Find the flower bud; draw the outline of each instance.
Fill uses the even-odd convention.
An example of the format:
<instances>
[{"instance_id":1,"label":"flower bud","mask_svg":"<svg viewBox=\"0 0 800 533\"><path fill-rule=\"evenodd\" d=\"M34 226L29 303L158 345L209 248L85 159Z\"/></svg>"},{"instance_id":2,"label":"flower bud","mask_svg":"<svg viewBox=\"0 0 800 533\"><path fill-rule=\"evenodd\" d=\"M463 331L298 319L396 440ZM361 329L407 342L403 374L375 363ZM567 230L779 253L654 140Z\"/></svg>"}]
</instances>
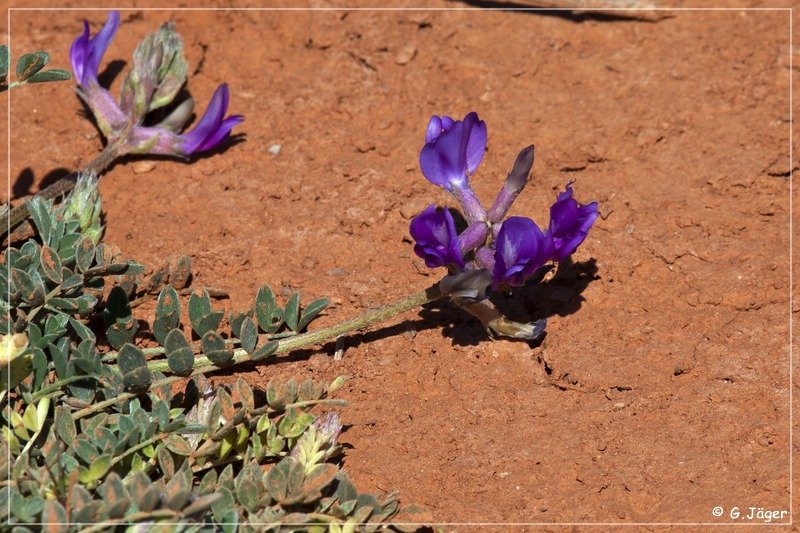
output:
<instances>
[{"instance_id":1,"label":"flower bud","mask_svg":"<svg viewBox=\"0 0 800 533\"><path fill-rule=\"evenodd\" d=\"M94 244L98 244L102 235L103 229L100 219L102 205L98 189L98 178L93 172L84 174L79 174L76 185L63 204L63 216L65 221L74 220L78 221L81 233L90 238Z\"/></svg>"},{"instance_id":2,"label":"flower bud","mask_svg":"<svg viewBox=\"0 0 800 533\"><path fill-rule=\"evenodd\" d=\"M124 81L121 96L121 106L123 111L138 122L149 112L171 103L186 80L188 65L183 53L182 41L173 23L167 22L159 30L142 40L134 53L133 67Z\"/></svg>"}]
</instances>

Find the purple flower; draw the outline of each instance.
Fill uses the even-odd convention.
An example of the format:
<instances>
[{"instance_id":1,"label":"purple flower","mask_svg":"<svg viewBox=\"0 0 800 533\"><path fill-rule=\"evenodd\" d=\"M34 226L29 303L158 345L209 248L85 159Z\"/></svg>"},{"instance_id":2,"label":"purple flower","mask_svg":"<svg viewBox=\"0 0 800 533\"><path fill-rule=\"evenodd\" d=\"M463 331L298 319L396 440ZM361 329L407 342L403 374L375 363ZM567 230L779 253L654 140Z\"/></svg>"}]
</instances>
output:
<instances>
[{"instance_id":1,"label":"purple flower","mask_svg":"<svg viewBox=\"0 0 800 533\"><path fill-rule=\"evenodd\" d=\"M447 209L437 208L432 204L413 219L410 225L410 233L415 241L414 252L425 261L426 266L433 268L449 265L456 265L460 270L464 268L465 264L460 250L458 236L452 215Z\"/></svg>"},{"instance_id":2,"label":"purple flower","mask_svg":"<svg viewBox=\"0 0 800 533\"><path fill-rule=\"evenodd\" d=\"M101 30L93 37L89 37L89 22L84 19L84 32L74 40L70 49L70 59L75 77L80 85L88 86L89 81L97 82L98 69L103 55L108 47L120 23L119 12L111 11L108 16L108 20Z\"/></svg>"},{"instance_id":3,"label":"purple flower","mask_svg":"<svg viewBox=\"0 0 800 533\"><path fill-rule=\"evenodd\" d=\"M453 193L453 188L464 189L467 184L467 177L474 173L481 161L485 151L487 140L487 132L485 122L481 121L475 112L471 112L461 122L446 116L432 116L426 132L426 142L421 151L419 159L422 172L430 182Z\"/></svg>"},{"instance_id":4,"label":"purple flower","mask_svg":"<svg viewBox=\"0 0 800 533\"><path fill-rule=\"evenodd\" d=\"M589 230L599 215L597 201L586 205L579 204L573 197L572 181L566 185L565 191L559 194L555 202L550 209L551 218L547 232L548 238L552 242L554 261L561 261L573 253L586 237Z\"/></svg>"},{"instance_id":5,"label":"purple flower","mask_svg":"<svg viewBox=\"0 0 800 533\"><path fill-rule=\"evenodd\" d=\"M242 115L234 115L224 118L228 105L229 93L227 84L222 84L216 90L205 113L191 131L179 136L180 141L177 149L185 155L189 155L214 148L228 137L231 129L245 119Z\"/></svg>"},{"instance_id":6,"label":"purple flower","mask_svg":"<svg viewBox=\"0 0 800 533\"><path fill-rule=\"evenodd\" d=\"M552 247L545 235L532 219L515 216L507 219L503 222L495 243L493 279L493 288L497 289L501 283L513 286L520 286L549 259L552 253Z\"/></svg>"}]
</instances>

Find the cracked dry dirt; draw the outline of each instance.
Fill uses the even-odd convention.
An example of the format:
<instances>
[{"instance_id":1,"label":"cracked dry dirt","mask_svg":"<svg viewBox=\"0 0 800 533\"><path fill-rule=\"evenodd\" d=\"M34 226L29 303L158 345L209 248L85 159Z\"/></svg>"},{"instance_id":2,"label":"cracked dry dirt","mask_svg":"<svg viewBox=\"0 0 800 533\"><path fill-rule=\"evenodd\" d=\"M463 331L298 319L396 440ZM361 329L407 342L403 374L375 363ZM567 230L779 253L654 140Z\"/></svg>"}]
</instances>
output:
<instances>
[{"instance_id":1,"label":"cracked dry dirt","mask_svg":"<svg viewBox=\"0 0 800 533\"><path fill-rule=\"evenodd\" d=\"M138 40L170 17L183 35L192 72L188 90L203 107L217 85L226 80L231 86L231 112L246 115L237 143L190 164L165 160L139 167L134 159L115 165L101 182L107 225L106 240L153 267L176 253L192 256L195 283L229 290L225 308L247 309L261 283L302 289L305 300L324 295L336 302L314 327L329 324L425 287L437 279L414 255L407 236L409 218L430 203L451 201L422 178L416 162L429 115L477 112L488 124L489 149L473 182L480 197L490 202L519 149L532 142L538 148L532 181L513 209L546 224L548 204L570 179L580 200L598 200L603 215L573 260L543 287L525 289L503 302L516 317L549 319L547 338L538 346L488 339L477 322L447 304L409 313L378 329L348 338L344 360L332 361L333 344L238 372L253 385L265 385L270 378L353 376L338 396L347 400L344 465L360 488L376 492L399 490L403 501L426 505L437 522L706 522L713 506L788 508L788 300L789 48L787 12L682 12L656 22L595 19L516 12L208 12L128 11L105 58L127 60ZM15 198L36 191L62 169L74 169L94 156L101 143L67 82L13 91L12 104L11 179ZM105 18L103 12L14 11L11 17L14 50L48 49L54 66L68 66L68 47L86 16L96 28ZM152 301L137 308L142 317L153 311ZM237 375L220 375L216 382L231 382Z\"/></svg>"}]
</instances>

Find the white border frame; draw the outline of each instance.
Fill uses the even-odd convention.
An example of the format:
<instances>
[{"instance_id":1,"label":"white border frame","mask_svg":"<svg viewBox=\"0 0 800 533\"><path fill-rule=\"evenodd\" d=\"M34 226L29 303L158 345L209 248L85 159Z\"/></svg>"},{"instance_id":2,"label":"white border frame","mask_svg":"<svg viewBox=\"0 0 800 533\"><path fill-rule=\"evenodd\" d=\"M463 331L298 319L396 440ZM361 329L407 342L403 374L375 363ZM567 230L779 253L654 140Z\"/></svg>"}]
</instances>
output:
<instances>
[{"instance_id":1,"label":"white border frame","mask_svg":"<svg viewBox=\"0 0 800 533\"><path fill-rule=\"evenodd\" d=\"M793 390L794 386L793 333L793 162L793 7L759 7L755 8L715 7L643 8L607 7L593 9L609 13L634 11L651 12L739 12L743 11L770 12L786 12L789 16L789 63L788 67L789 83L789 144L788 229L789 251L788 278L789 297L788 306L788 333L789 341L788 360L789 381L788 385L789 419L788 463L789 475L789 522L759 522L577 522L465 522L426 523L400 522L396 524L419 526L504 526L513 527L536 526L597 526L601 527L624 526L788 526L794 525L793 514ZM584 6L572 8L503 7L491 8L467 7L443 7L439 8L421 7L398 8L384 7L249 7L236 8L200 7L147 7L125 8L103 7L27 8L7 7L8 46L11 51L12 37L11 16L14 11L181 11L231 11L235 12L262 11L288 12L309 11L315 12L386 11L394 12L411 11L542 11L554 12L593 11ZM7 198L11 202L11 93L7 90ZM9 521L6 525L44 526L52 523L15 523ZM10 450L9 450L7 480L11 475ZM7 214L7 235L10 228L10 208ZM126 523L122 522L114 525L136 525L140 522ZM182 523L158 522L164 525L177 525ZM299 526L307 524L280 524L288 526ZM8 517L11 518L9 498L8 505ZM251 524L268 526L273 524ZM10 274L8 280L10 293ZM10 362L6 365L10 370Z\"/></svg>"}]
</instances>

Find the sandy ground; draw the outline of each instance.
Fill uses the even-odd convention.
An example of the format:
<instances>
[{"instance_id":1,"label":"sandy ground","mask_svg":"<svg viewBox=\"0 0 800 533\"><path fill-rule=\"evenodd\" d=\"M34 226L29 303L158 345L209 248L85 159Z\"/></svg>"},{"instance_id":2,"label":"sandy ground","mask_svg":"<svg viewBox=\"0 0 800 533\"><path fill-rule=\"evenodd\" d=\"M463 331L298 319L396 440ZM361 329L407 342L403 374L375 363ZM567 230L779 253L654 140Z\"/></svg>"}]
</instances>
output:
<instances>
[{"instance_id":1,"label":"sandy ground","mask_svg":"<svg viewBox=\"0 0 800 533\"><path fill-rule=\"evenodd\" d=\"M184 37L191 75L187 89L203 108L219 82L231 84L230 111L247 117L233 141L215 154L192 161L120 162L101 181L109 242L153 267L179 253L193 258L195 284L225 288L231 297L218 305L246 310L261 284L302 289L304 300L327 295L336 303L313 327L324 326L424 288L438 279L413 253L408 234L409 219L431 202L454 205L449 196L424 181L416 162L430 114L461 116L474 109L489 126L489 149L473 182L479 197L490 203L520 148L535 143L537 154L532 181L512 211L546 224L548 206L571 179L579 200L599 200L602 216L573 261L545 286L523 289L504 302L521 319L549 318L547 338L538 346L489 339L478 322L448 304L408 313L378 329L348 338L344 360L332 360L333 344L215 379L224 383L240 375L256 386L272 378L353 376L338 396L347 400L344 465L360 488L375 492L400 491L402 501L428 506L436 522L726 522L732 507L789 510L789 318L800 305L789 306L789 104L790 56L788 11L678 11L654 22L551 13L483 11L131 11L122 12L123 23L105 58L128 62L136 42L170 18ZM102 146L94 125L84 118L70 82L11 92L11 196L20 199L90 160ZM68 47L87 17L95 30L106 18L100 11L13 11L10 18L13 51L46 48L54 66L69 68ZM434 1L431 6L462 9L468 4ZM39 0L31 5L63 8L64 3ZM136 310L144 318L153 311L151 301ZM111 91L117 94L123 76L115 76ZM133 9L153 4L122 1Z\"/></svg>"}]
</instances>

